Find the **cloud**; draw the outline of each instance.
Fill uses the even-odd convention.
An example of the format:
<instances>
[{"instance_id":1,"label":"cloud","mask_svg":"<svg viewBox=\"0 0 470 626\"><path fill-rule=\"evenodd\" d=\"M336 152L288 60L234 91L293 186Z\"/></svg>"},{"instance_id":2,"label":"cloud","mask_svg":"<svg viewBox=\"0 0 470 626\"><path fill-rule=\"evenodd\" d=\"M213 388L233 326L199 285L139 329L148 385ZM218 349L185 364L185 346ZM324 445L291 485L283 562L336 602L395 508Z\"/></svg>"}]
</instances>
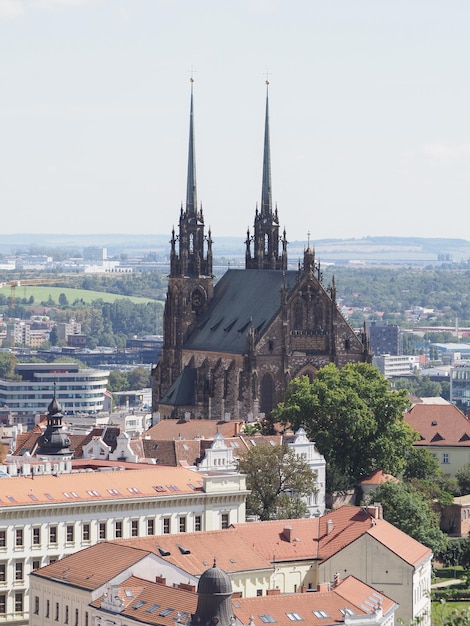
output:
<instances>
[{"instance_id":1,"label":"cloud","mask_svg":"<svg viewBox=\"0 0 470 626\"><path fill-rule=\"evenodd\" d=\"M465 161L470 159L470 144L433 143L435 144L425 144L421 146L419 151L422 156L429 159L443 161Z\"/></svg>"},{"instance_id":2,"label":"cloud","mask_svg":"<svg viewBox=\"0 0 470 626\"><path fill-rule=\"evenodd\" d=\"M0 0L0 19L10 19L22 17L34 10L51 11L63 8L76 7L81 5L97 3L98 0Z\"/></svg>"}]
</instances>

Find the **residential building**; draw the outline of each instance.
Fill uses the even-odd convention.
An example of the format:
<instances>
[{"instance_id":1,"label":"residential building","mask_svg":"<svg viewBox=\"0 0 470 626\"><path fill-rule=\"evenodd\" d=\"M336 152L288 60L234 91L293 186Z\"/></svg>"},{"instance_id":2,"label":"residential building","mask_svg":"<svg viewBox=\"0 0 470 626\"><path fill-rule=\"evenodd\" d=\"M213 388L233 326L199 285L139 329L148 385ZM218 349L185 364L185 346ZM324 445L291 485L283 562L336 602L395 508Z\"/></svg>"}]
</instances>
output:
<instances>
[{"instance_id":1,"label":"residential building","mask_svg":"<svg viewBox=\"0 0 470 626\"><path fill-rule=\"evenodd\" d=\"M153 412L164 418L181 418L187 413L194 419L249 419L269 415L274 406L283 399L289 380L304 375L313 378L318 369L331 362L340 367L351 362L371 362L372 356L365 330L357 334L342 314L337 304L335 282L324 286L320 264L309 242L299 269L288 269L286 232L281 232L278 212L272 202L268 92L266 96L265 128L261 206L255 210L253 235L248 229L245 244L245 269L229 269L214 286L212 239L211 231L205 232L204 215L198 204L197 195L193 122L193 93L191 89L189 148L186 205L180 212L178 234L171 232L170 271L164 315L164 340L160 359L152 370Z\"/></svg>"},{"instance_id":2,"label":"residential building","mask_svg":"<svg viewBox=\"0 0 470 626\"><path fill-rule=\"evenodd\" d=\"M457 407L441 398L423 398L420 403L415 404L404 416L404 420L420 435L413 445L417 447L424 447L438 459L440 467L446 475L453 477L462 466L470 462L470 420Z\"/></svg>"},{"instance_id":3,"label":"residential building","mask_svg":"<svg viewBox=\"0 0 470 626\"><path fill-rule=\"evenodd\" d=\"M107 539L149 536L155 544L155 536L175 533L179 534L221 528L226 525L245 521L245 502L247 493L244 476L224 472L205 474L181 467L170 468L120 462L102 462L90 460L76 466L70 473L69 462L56 460L43 463L45 472L52 468L53 474L38 474L40 465L34 465L34 472L25 476L0 480L0 622L27 624L30 607L29 575L32 571L83 548ZM60 465L65 473L60 473Z\"/></svg>"},{"instance_id":4,"label":"residential building","mask_svg":"<svg viewBox=\"0 0 470 626\"><path fill-rule=\"evenodd\" d=\"M381 518L381 506L358 507L345 506L322 517L237 524L220 531L187 534L184 538L166 535L159 537L158 543L145 537L123 541L125 545L152 552L161 562L160 572L170 584L196 580L208 565L208 554L216 555L218 565L230 575L234 592L245 598L268 595L275 589L281 594L298 592L303 589L313 591L320 585L334 580L336 573L342 578L353 576L391 598L398 604L397 617L405 621L418 620L426 626L430 626L431 551Z\"/></svg>"},{"instance_id":5,"label":"residential building","mask_svg":"<svg viewBox=\"0 0 470 626\"><path fill-rule=\"evenodd\" d=\"M452 505L444 507L442 512L440 526L442 530L452 536L469 538L470 530L470 495L461 496L455 497Z\"/></svg>"},{"instance_id":6,"label":"residential building","mask_svg":"<svg viewBox=\"0 0 470 626\"><path fill-rule=\"evenodd\" d=\"M226 573L214 564L203 572L197 581L176 583L169 587L165 578L159 575L151 554L126 547L102 543L94 549L85 550L35 572L31 578L31 591L34 607L30 621L30 626L47 626L55 622L104 625L111 623L118 626L157 625L162 626L208 624L223 626L253 625L257 623L275 623L281 626L291 626L291 621L305 621L313 626L329 623L362 626L393 626L396 604L391 599L351 576L344 580L337 577L331 585L321 585L315 593L275 594L268 597L241 598L233 593L230 579Z\"/></svg>"},{"instance_id":7,"label":"residential building","mask_svg":"<svg viewBox=\"0 0 470 626\"><path fill-rule=\"evenodd\" d=\"M366 327L370 340L370 346L372 351L375 356L386 354L395 356L401 354L400 328L394 324L388 324L382 321L366 321Z\"/></svg>"}]
</instances>

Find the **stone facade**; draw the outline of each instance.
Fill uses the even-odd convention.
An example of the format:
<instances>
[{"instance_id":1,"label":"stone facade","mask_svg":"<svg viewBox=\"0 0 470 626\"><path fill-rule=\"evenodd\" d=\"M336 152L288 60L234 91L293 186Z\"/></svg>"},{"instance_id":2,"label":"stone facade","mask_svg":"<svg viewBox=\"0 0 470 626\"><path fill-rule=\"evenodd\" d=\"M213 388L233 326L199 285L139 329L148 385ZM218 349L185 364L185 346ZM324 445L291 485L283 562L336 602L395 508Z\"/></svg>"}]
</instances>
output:
<instances>
[{"instance_id":1,"label":"stone facade","mask_svg":"<svg viewBox=\"0 0 470 626\"><path fill-rule=\"evenodd\" d=\"M253 237L247 232L245 270L228 270L214 287L212 272L212 240L210 231L205 236L202 210L197 210L193 124L193 101L191 92L191 114L186 209L181 208L178 237L173 230L171 242L171 267L164 316L164 343L159 363L153 369L153 409L162 418L181 418L186 414L193 418L227 419L257 419L266 415L282 400L288 383L292 378L303 375L313 378L318 369L333 361L339 368L350 362L371 362L371 354L365 331L356 334L336 305L336 289L334 281L328 287L323 284L321 268L309 243L297 270L288 269L286 232L280 237L278 212L272 208L269 136L268 98L266 102L265 136L261 209L255 212Z\"/></svg>"}]
</instances>

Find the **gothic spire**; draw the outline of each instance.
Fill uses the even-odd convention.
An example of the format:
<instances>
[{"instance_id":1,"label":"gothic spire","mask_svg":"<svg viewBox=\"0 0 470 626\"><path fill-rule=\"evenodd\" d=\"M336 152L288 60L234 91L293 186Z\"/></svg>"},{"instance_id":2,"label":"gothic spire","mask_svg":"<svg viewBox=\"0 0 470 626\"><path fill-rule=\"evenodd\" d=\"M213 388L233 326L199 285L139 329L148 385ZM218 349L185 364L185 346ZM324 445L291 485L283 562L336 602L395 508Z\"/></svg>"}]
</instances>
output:
<instances>
[{"instance_id":1,"label":"gothic spire","mask_svg":"<svg viewBox=\"0 0 470 626\"><path fill-rule=\"evenodd\" d=\"M261 208L261 213L263 216L267 215L271 215L272 211L271 175L270 144L269 121L269 81L266 79L266 101L265 124L264 146L263 165L262 191Z\"/></svg>"},{"instance_id":2,"label":"gothic spire","mask_svg":"<svg viewBox=\"0 0 470 626\"><path fill-rule=\"evenodd\" d=\"M189 144L188 157L187 191L186 198L186 210L189 216L196 216L197 212L197 200L196 177L196 163L195 152L193 108L193 85L194 79L191 77L191 89L190 112Z\"/></svg>"}]
</instances>

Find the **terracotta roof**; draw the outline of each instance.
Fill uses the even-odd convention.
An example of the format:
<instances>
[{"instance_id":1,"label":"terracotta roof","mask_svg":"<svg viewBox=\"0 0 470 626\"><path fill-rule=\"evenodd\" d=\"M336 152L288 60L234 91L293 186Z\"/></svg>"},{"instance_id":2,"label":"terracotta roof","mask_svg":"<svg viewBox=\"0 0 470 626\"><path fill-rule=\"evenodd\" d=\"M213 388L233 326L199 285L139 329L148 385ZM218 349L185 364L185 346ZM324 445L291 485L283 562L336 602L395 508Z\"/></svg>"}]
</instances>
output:
<instances>
[{"instance_id":1,"label":"terracotta roof","mask_svg":"<svg viewBox=\"0 0 470 626\"><path fill-rule=\"evenodd\" d=\"M106 583L125 570L148 556L148 552L141 550L136 547L117 545L107 542L102 542L74 553L31 573L31 575L58 580L83 589L94 590Z\"/></svg>"},{"instance_id":2,"label":"terracotta roof","mask_svg":"<svg viewBox=\"0 0 470 626\"><path fill-rule=\"evenodd\" d=\"M398 483L399 481L396 477L390 474L386 473L382 470L378 469L365 478L359 483L362 485L379 485L388 482L393 482Z\"/></svg>"},{"instance_id":3,"label":"terracotta roof","mask_svg":"<svg viewBox=\"0 0 470 626\"><path fill-rule=\"evenodd\" d=\"M70 448L73 452L73 458L81 458L83 454L83 446L90 442L93 438L98 436L102 438L106 444L110 446L113 451L116 446L116 437L120 434L120 429L116 427L104 427L102 428L94 428L89 433L77 434L73 434L67 433L71 441ZM15 456L20 456L27 452L31 453L35 450L38 439L44 431L37 424L32 432L18 435L16 449L14 453Z\"/></svg>"},{"instance_id":4,"label":"terracotta roof","mask_svg":"<svg viewBox=\"0 0 470 626\"><path fill-rule=\"evenodd\" d=\"M225 437L234 436L239 429L242 422L234 420L228 421L204 420L182 420L164 419L153 426L144 434L152 439L159 440L173 440L180 439L191 440L196 438L207 439L213 439L215 435L219 432Z\"/></svg>"},{"instance_id":5,"label":"terracotta roof","mask_svg":"<svg viewBox=\"0 0 470 626\"><path fill-rule=\"evenodd\" d=\"M310 593L282 594L248 598L233 598L232 603L234 613L244 624L248 624L250 616L254 615L254 620L256 625L264 623L261 616L271 616L278 626L292 626L293 621L302 621L309 624L317 625L344 623L344 609L348 609L355 615L368 615L373 613L375 607L380 603L384 614L392 610L396 605L394 601L350 575L346 580L342 581L334 589L327 591L318 591ZM323 611L327 616L316 615L315 611ZM291 620L289 613L299 616Z\"/></svg>"},{"instance_id":6,"label":"terracotta roof","mask_svg":"<svg viewBox=\"0 0 470 626\"><path fill-rule=\"evenodd\" d=\"M368 534L387 547L407 563L416 566L425 559L429 558L432 553L430 549L414 539L410 537L397 528L383 520L376 520L376 523L369 529Z\"/></svg>"},{"instance_id":7,"label":"terracotta roof","mask_svg":"<svg viewBox=\"0 0 470 626\"><path fill-rule=\"evenodd\" d=\"M199 532L171 535L161 535L157 537L145 537L115 540L121 544L140 547L140 549L149 551L195 576L201 575L212 563L213 557L217 558L217 566L228 573L253 570L272 569L271 561L272 554L268 557L262 556L256 546L249 543L234 527L224 530Z\"/></svg>"},{"instance_id":8,"label":"terracotta roof","mask_svg":"<svg viewBox=\"0 0 470 626\"><path fill-rule=\"evenodd\" d=\"M405 422L411 426L421 436L413 445L420 446L456 446L461 447L470 446L470 422L464 414L455 406L451 404L416 404L409 412L404 415Z\"/></svg>"},{"instance_id":9,"label":"terracotta roof","mask_svg":"<svg viewBox=\"0 0 470 626\"><path fill-rule=\"evenodd\" d=\"M129 471L120 470L114 471L96 471L91 474L87 472L53 475L35 475L34 479L26 477L17 477L11 480L0 481L0 509L21 505L38 506L85 501L90 502L154 497L158 498L191 494L202 490L203 476L191 469L172 467L161 467L133 464L135 468ZM112 467L117 465L109 462L107 464L99 463L100 467Z\"/></svg>"},{"instance_id":10,"label":"terracotta roof","mask_svg":"<svg viewBox=\"0 0 470 626\"><path fill-rule=\"evenodd\" d=\"M195 613L197 604L197 596L195 592L167 586L132 576L119 585L117 593L125 608L119 611L120 620L127 618L133 621L138 621L145 624L165 626L175 626L175 619L178 614L178 623L184 624L186 615L190 621L191 614ZM91 603L91 606L99 608L105 598L102 596Z\"/></svg>"}]
</instances>

